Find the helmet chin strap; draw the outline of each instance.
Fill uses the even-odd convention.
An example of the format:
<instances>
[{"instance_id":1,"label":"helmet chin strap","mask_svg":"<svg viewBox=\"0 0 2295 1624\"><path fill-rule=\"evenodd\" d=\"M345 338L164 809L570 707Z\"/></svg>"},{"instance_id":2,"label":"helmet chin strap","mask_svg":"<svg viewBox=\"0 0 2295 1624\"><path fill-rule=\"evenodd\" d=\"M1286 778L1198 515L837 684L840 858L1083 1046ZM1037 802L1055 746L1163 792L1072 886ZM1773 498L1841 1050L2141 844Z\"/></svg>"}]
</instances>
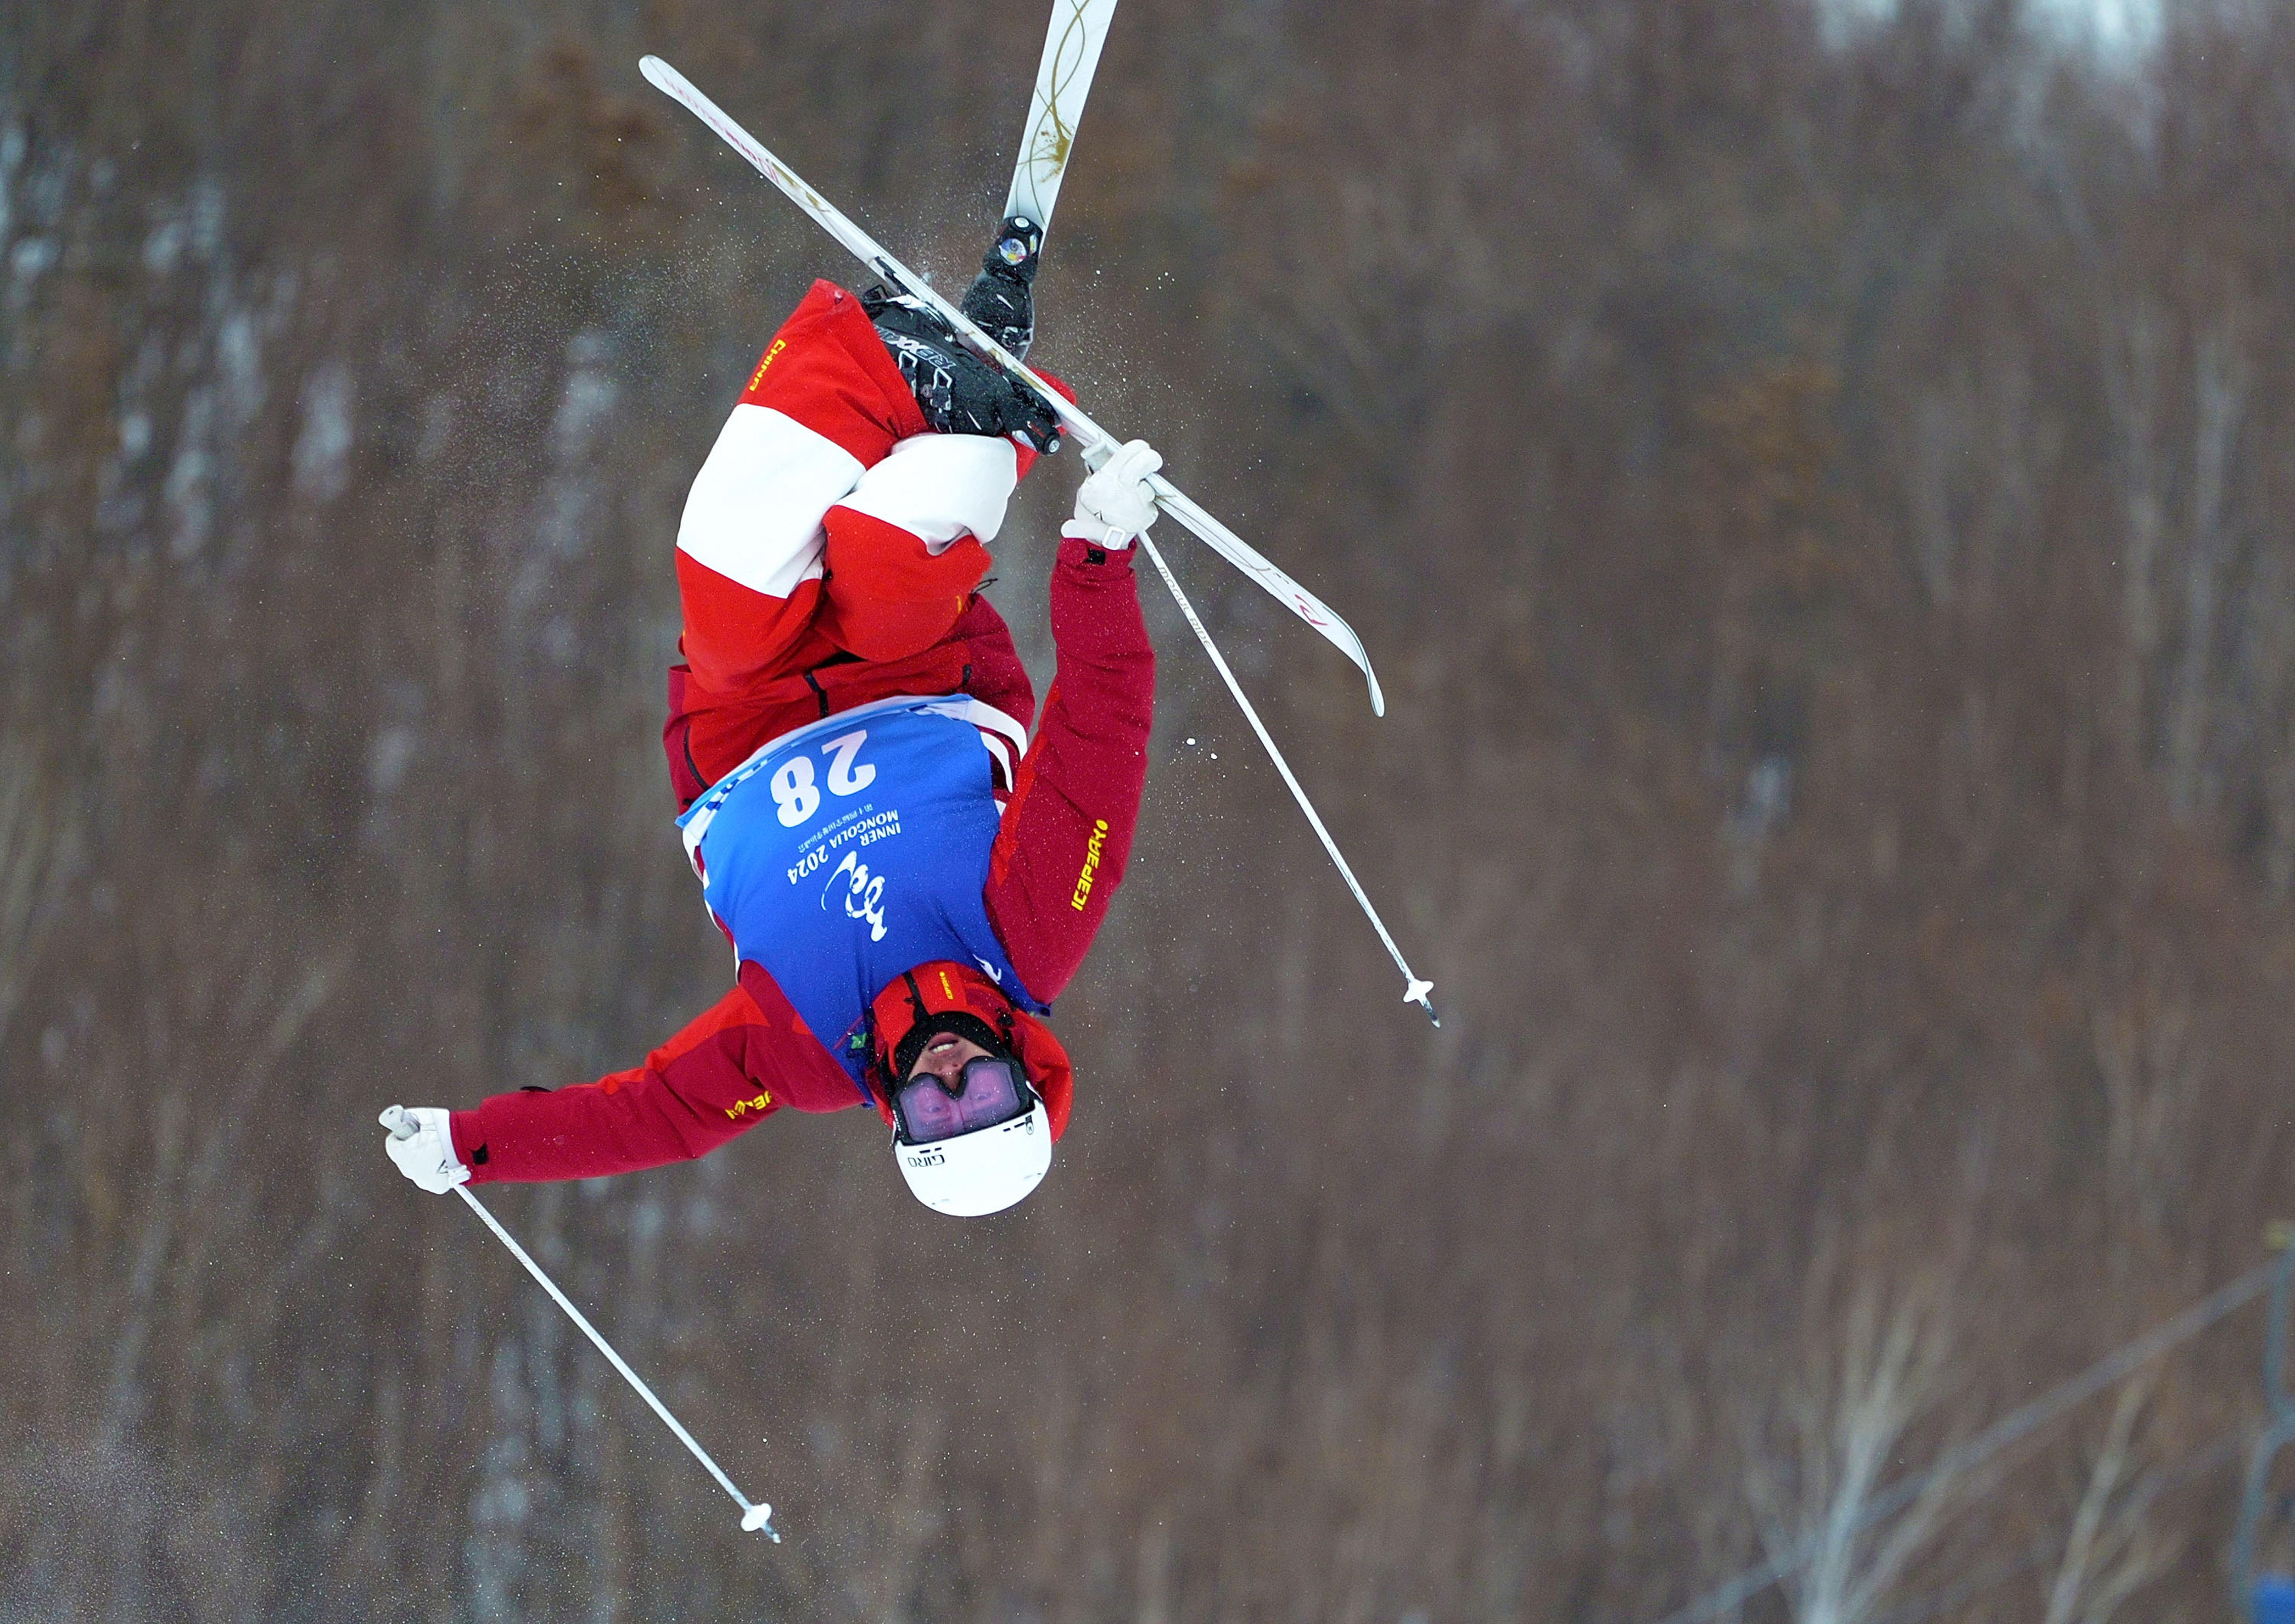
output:
<instances>
[{"instance_id":1,"label":"helmet chin strap","mask_svg":"<svg viewBox=\"0 0 2295 1624\"><path fill-rule=\"evenodd\" d=\"M958 1008L934 1011L927 1004L913 970L903 972L902 978L912 1016L911 1026L896 1043L883 1044L878 1051L889 1089L897 1089L913 1070L917 1058L935 1034L951 1033L976 1044L994 1057L1017 1061L1020 1059L1011 1003L1000 991L996 995L996 1024L992 1025L971 1008ZM913 1045L905 1065L900 1053Z\"/></svg>"}]
</instances>

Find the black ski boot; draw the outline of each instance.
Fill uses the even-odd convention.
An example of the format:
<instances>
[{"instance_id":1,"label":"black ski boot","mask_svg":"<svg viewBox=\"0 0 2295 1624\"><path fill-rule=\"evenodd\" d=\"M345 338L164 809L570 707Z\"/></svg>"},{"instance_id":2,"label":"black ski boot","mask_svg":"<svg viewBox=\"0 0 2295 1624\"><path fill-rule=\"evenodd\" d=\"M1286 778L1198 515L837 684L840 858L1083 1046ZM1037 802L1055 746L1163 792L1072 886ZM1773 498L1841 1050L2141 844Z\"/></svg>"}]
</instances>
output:
<instances>
[{"instance_id":1,"label":"black ski boot","mask_svg":"<svg viewBox=\"0 0 2295 1624\"><path fill-rule=\"evenodd\" d=\"M911 297L895 296L878 285L862 292L861 305L914 395L927 428L934 432L1016 437L1041 452L1056 453L1060 445L1059 421L1047 400L968 348L943 315Z\"/></svg>"},{"instance_id":2,"label":"black ski boot","mask_svg":"<svg viewBox=\"0 0 2295 1624\"><path fill-rule=\"evenodd\" d=\"M983 267L960 304L962 314L1017 358L1024 359L1033 338L1033 305L1031 285L1038 269L1042 231L1039 224L1021 216L1006 218L983 260Z\"/></svg>"}]
</instances>

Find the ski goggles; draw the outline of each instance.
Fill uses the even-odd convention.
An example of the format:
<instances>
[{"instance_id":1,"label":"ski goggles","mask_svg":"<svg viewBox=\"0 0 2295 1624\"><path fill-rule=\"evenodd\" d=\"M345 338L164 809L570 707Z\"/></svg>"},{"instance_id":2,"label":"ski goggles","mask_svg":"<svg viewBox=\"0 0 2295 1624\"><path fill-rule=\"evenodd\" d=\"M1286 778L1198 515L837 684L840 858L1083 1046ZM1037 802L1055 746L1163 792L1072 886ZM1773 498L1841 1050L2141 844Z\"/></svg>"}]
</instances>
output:
<instances>
[{"instance_id":1,"label":"ski goggles","mask_svg":"<svg viewBox=\"0 0 2295 1624\"><path fill-rule=\"evenodd\" d=\"M900 1139L910 1145L933 1144L1010 1122L1033 1110L1039 1100L1017 1061L994 1057L977 1057L967 1062L959 1075L953 1093L940 1078L927 1072L901 1085L893 1097Z\"/></svg>"}]
</instances>

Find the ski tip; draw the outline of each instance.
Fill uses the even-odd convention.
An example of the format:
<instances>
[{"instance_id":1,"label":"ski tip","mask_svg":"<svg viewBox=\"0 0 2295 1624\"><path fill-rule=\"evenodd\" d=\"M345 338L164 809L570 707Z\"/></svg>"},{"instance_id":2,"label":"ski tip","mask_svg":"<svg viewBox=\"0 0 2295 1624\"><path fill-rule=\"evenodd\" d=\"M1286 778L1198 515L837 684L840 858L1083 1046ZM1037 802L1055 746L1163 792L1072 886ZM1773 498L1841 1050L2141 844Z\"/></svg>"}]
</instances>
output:
<instances>
[{"instance_id":1,"label":"ski tip","mask_svg":"<svg viewBox=\"0 0 2295 1624\"><path fill-rule=\"evenodd\" d=\"M668 90L675 71L665 60L657 55L648 53L640 59L639 66L641 75L658 88Z\"/></svg>"},{"instance_id":2,"label":"ski tip","mask_svg":"<svg viewBox=\"0 0 2295 1624\"><path fill-rule=\"evenodd\" d=\"M1371 670L1367 658L1362 661L1362 666L1368 688L1370 704L1375 716L1383 718L1384 712L1383 691L1375 673Z\"/></svg>"}]
</instances>

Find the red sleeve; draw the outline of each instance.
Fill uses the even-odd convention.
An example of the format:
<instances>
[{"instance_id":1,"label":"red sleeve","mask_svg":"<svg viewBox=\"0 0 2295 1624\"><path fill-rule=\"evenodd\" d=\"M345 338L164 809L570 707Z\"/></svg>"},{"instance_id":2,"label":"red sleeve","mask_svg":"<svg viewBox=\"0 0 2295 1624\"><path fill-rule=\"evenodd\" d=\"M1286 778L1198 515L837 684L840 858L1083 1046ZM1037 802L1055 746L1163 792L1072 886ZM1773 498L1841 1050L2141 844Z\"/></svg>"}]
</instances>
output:
<instances>
[{"instance_id":1,"label":"red sleeve","mask_svg":"<svg viewBox=\"0 0 2295 1624\"><path fill-rule=\"evenodd\" d=\"M1155 658L1139 605L1131 550L1105 551L1073 537L1062 541L1050 586L1050 621L1058 655L1055 677L1037 735L1022 762L992 855L985 902L990 920L1027 989L1046 1003L1059 995L1080 967L1124 872L1146 778L1148 741L1152 722Z\"/></svg>"},{"instance_id":2,"label":"red sleeve","mask_svg":"<svg viewBox=\"0 0 2295 1624\"><path fill-rule=\"evenodd\" d=\"M793 1049L813 1041L772 1026L747 992L737 986L634 1069L608 1075L596 1082L551 1090L527 1090L493 1097L474 1109L449 1114L455 1154L472 1171L472 1182L549 1180L602 1176L700 1157L787 1104L781 1073L804 1058Z\"/></svg>"}]
</instances>

